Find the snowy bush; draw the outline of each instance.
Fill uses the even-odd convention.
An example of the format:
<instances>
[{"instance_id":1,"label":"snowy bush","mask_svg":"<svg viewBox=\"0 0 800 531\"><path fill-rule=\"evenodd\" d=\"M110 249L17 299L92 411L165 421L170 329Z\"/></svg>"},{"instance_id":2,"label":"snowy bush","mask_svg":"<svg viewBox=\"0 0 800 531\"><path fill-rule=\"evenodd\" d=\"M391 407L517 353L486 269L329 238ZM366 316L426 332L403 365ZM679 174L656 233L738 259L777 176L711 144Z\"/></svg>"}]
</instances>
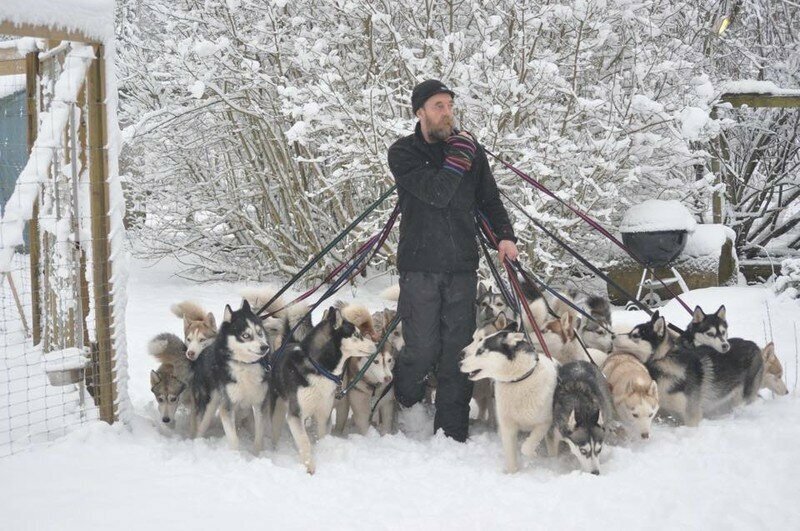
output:
<instances>
[{"instance_id":1,"label":"snowy bush","mask_svg":"<svg viewBox=\"0 0 800 531\"><path fill-rule=\"evenodd\" d=\"M131 219L141 250L151 255L176 254L187 264L188 275L256 278L293 273L393 182L386 163L387 146L414 129L408 94L415 83L430 76L444 79L455 90L460 124L482 142L612 229L627 205L646 198L679 199L700 215L707 211L714 178L699 169L707 162L707 142L720 128L708 115L713 88L702 38L711 13L696 2L663 0L635 4L627 0L590 0L539 5L508 0L424 4L412 0L378 3L365 0L299 0L294 2L144 0L121 4L122 73L121 100L126 142L123 163L130 187ZM539 196L511 173L492 163L499 185L560 236L601 263L608 256L606 243L553 201ZM528 262L550 275L578 268L571 258L512 211ZM347 240L350 247L374 232L392 205L390 201ZM390 240L382 258L391 261L395 240Z\"/></svg>"},{"instance_id":2,"label":"snowy bush","mask_svg":"<svg viewBox=\"0 0 800 531\"><path fill-rule=\"evenodd\" d=\"M782 294L783 297L794 299L800 298L800 258L782 260L781 267L781 274L775 279L774 288L776 294Z\"/></svg>"}]
</instances>

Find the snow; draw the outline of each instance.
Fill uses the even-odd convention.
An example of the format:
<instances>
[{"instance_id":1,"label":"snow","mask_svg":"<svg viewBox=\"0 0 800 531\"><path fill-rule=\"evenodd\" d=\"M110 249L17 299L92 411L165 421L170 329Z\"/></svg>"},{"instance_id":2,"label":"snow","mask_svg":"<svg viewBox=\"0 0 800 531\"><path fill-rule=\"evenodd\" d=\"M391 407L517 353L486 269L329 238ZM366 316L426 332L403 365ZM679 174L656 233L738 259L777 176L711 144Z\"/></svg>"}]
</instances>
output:
<instances>
[{"instance_id":1,"label":"snow","mask_svg":"<svg viewBox=\"0 0 800 531\"><path fill-rule=\"evenodd\" d=\"M752 93L788 96L800 96L800 89L779 88L773 81L746 80L740 80L727 82L721 85L721 93L744 94L748 94Z\"/></svg>"},{"instance_id":2,"label":"snow","mask_svg":"<svg viewBox=\"0 0 800 531\"><path fill-rule=\"evenodd\" d=\"M146 353L146 341L163 330L181 334L181 322L169 313L170 304L191 297L218 314L242 285L225 283L191 284L170 275L177 266L164 262L150 268L138 261L131 270L127 324L130 340L130 396L135 410L129 423L110 426L95 421L49 443L0 460L0 511L6 529L144 529L158 524L193 530L268 523L282 529L389 529L414 527L452 529L506 528L673 528L712 529L797 528L794 496L800 466L795 449L800 432L800 403L795 395L763 400L719 419L703 421L698 429L655 426L651 439L604 449L603 471L600 477L579 473L567 455L557 459L535 457L516 475L502 474L502 450L498 436L477 425L469 442L462 445L430 434L431 419L423 408L414 408L403 418L410 434L328 437L315 446L317 473L312 478L303 471L286 428L277 450L267 449L257 458L250 453L247 436L243 452L231 452L218 427L208 439L193 441L159 428L147 378L155 364ZM797 387L792 323L800 318L800 307L794 302L780 302L764 287L698 289L685 296L688 303L715 310L722 303L727 305L731 334L764 342L763 321L768 303L778 352L786 370L788 388ZM376 295L392 281L389 277L371 278L355 295L373 310L384 305ZM663 310L681 326L691 317L674 302ZM614 321L642 322L643 312L615 312ZM102 499L105 510L87 510L86 500ZM346 288L341 294L347 301L355 294Z\"/></svg>"},{"instance_id":3,"label":"snow","mask_svg":"<svg viewBox=\"0 0 800 531\"><path fill-rule=\"evenodd\" d=\"M26 89L26 74L17 74L13 75L3 76L0 80L0 99L4 98Z\"/></svg>"},{"instance_id":4,"label":"snow","mask_svg":"<svg viewBox=\"0 0 800 531\"><path fill-rule=\"evenodd\" d=\"M723 246L726 241L735 241L736 236L734 231L729 227L719 224L697 224L694 231L688 235L686 246L682 252L682 256L701 257L705 257L709 256L719 258Z\"/></svg>"},{"instance_id":5,"label":"snow","mask_svg":"<svg viewBox=\"0 0 800 531\"><path fill-rule=\"evenodd\" d=\"M18 25L23 24L40 25L55 29L70 30L78 31L90 38L100 41L111 41L114 37L114 16L115 0L3 0L0 4L0 21L6 20Z\"/></svg>"},{"instance_id":6,"label":"snow","mask_svg":"<svg viewBox=\"0 0 800 531\"><path fill-rule=\"evenodd\" d=\"M682 137L688 140L700 140L702 131L711 120L709 114L708 110L697 107L687 107L682 110L680 117Z\"/></svg>"},{"instance_id":7,"label":"snow","mask_svg":"<svg viewBox=\"0 0 800 531\"><path fill-rule=\"evenodd\" d=\"M56 82L54 99L49 110L40 114L37 138L25 167L21 172L16 182L14 192L8 200L0 224L0 272L9 271L16 246L23 243L23 231L25 222L31 218L34 204L37 196L40 184L48 178L50 166L56 154L56 148L61 146L63 132L68 122L70 112L77 112L70 103L76 102L77 94L93 56L93 50L91 46L76 45L64 60L63 69Z\"/></svg>"},{"instance_id":8,"label":"snow","mask_svg":"<svg viewBox=\"0 0 800 531\"><path fill-rule=\"evenodd\" d=\"M46 372L61 371L84 368L87 365L88 359L85 353L81 349L74 347L51 351L44 355L44 368Z\"/></svg>"},{"instance_id":9,"label":"snow","mask_svg":"<svg viewBox=\"0 0 800 531\"><path fill-rule=\"evenodd\" d=\"M691 232L696 228L696 223L690 212L678 200L666 200L650 199L631 207L625 214L620 225L620 232L625 233L652 232L658 231L681 230Z\"/></svg>"}]
</instances>

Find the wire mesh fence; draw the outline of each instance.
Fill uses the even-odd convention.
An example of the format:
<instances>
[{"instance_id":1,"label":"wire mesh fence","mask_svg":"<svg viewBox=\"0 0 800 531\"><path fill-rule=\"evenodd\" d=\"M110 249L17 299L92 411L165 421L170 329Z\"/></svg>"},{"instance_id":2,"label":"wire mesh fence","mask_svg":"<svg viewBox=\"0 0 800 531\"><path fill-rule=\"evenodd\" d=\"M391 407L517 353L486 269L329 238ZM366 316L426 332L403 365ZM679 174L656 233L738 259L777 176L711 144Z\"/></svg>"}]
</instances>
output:
<instances>
[{"instance_id":1,"label":"wire mesh fence","mask_svg":"<svg viewBox=\"0 0 800 531\"><path fill-rule=\"evenodd\" d=\"M0 41L0 221L0 430L0 457L9 455L35 442L46 441L67 433L74 426L99 418L113 422L115 414L115 386L110 321L97 318L111 314L112 290L107 272L107 192L93 185L91 168L95 158L105 155L106 144L90 141L92 123L90 67L94 60L91 47L64 42L48 49L20 50L23 41ZM93 259L100 243L100 260Z\"/></svg>"}]
</instances>

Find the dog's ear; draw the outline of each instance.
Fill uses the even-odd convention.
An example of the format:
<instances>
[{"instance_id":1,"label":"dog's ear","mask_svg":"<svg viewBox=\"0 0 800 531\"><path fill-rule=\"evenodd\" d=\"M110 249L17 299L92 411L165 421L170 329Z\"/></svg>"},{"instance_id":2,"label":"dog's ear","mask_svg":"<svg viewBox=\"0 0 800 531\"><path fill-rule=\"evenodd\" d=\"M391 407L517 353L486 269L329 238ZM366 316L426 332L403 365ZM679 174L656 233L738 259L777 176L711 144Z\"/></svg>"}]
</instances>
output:
<instances>
[{"instance_id":1,"label":"dog's ear","mask_svg":"<svg viewBox=\"0 0 800 531\"><path fill-rule=\"evenodd\" d=\"M508 321L505 315L506 314L500 313L496 318L494 324L496 329L498 330L502 330L506 328L508 324Z\"/></svg>"},{"instance_id":2,"label":"dog's ear","mask_svg":"<svg viewBox=\"0 0 800 531\"><path fill-rule=\"evenodd\" d=\"M665 318L661 317L653 324L653 329L656 335L662 340L666 332L666 323Z\"/></svg>"},{"instance_id":3,"label":"dog's ear","mask_svg":"<svg viewBox=\"0 0 800 531\"><path fill-rule=\"evenodd\" d=\"M327 313L327 317L330 323L337 329L341 328L343 324L344 319L340 310L334 306L331 306Z\"/></svg>"},{"instance_id":4,"label":"dog's ear","mask_svg":"<svg viewBox=\"0 0 800 531\"><path fill-rule=\"evenodd\" d=\"M658 398L657 384L655 380L653 380L650 385L647 392L648 396L649 396L657 400Z\"/></svg>"},{"instance_id":5,"label":"dog's ear","mask_svg":"<svg viewBox=\"0 0 800 531\"><path fill-rule=\"evenodd\" d=\"M775 348L773 342L769 342L763 349L761 353L764 360L768 360L776 356L774 352Z\"/></svg>"},{"instance_id":6,"label":"dog's ear","mask_svg":"<svg viewBox=\"0 0 800 531\"><path fill-rule=\"evenodd\" d=\"M248 313L252 313L252 310L249 302L246 298L242 298L242 305L240 309Z\"/></svg>"},{"instance_id":7,"label":"dog's ear","mask_svg":"<svg viewBox=\"0 0 800 531\"><path fill-rule=\"evenodd\" d=\"M150 381L151 387L153 387L158 384L161 380L160 376L159 375L156 371L152 370L151 369L150 377Z\"/></svg>"},{"instance_id":8,"label":"dog's ear","mask_svg":"<svg viewBox=\"0 0 800 531\"><path fill-rule=\"evenodd\" d=\"M724 304L719 307L719 308L716 313L716 316L720 319L725 320L726 318L726 309L724 305Z\"/></svg>"},{"instance_id":9,"label":"dog's ear","mask_svg":"<svg viewBox=\"0 0 800 531\"><path fill-rule=\"evenodd\" d=\"M570 433L574 431L577 425L575 414L575 410L573 409L567 421L567 429Z\"/></svg>"},{"instance_id":10,"label":"dog's ear","mask_svg":"<svg viewBox=\"0 0 800 531\"><path fill-rule=\"evenodd\" d=\"M478 288L477 297L479 299L488 291L484 283L483 282L479 282L478 284Z\"/></svg>"},{"instance_id":11,"label":"dog's ear","mask_svg":"<svg viewBox=\"0 0 800 531\"><path fill-rule=\"evenodd\" d=\"M568 310L561 316L562 332L566 343L570 341L575 338L574 323L574 319L572 315Z\"/></svg>"},{"instance_id":12,"label":"dog's ear","mask_svg":"<svg viewBox=\"0 0 800 531\"><path fill-rule=\"evenodd\" d=\"M660 316L660 312L661 311L657 310L652 314L651 319L651 323L655 323L659 318Z\"/></svg>"},{"instance_id":13,"label":"dog's ear","mask_svg":"<svg viewBox=\"0 0 800 531\"><path fill-rule=\"evenodd\" d=\"M216 330L217 327L214 315L210 312L209 311L205 318L206 323L212 330Z\"/></svg>"},{"instance_id":14,"label":"dog's ear","mask_svg":"<svg viewBox=\"0 0 800 531\"><path fill-rule=\"evenodd\" d=\"M230 306L226 304L223 315L222 323L230 323L232 319L232 314L233 312Z\"/></svg>"},{"instance_id":15,"label":"dog's ear","mask_svg":"<svg viewBox=\"0 0 800 531\"><path fill-rule=\"evenodd\" d=\"M699 305L697 305L693 313L692 323L697 324L701 322L705 318L705 314Z\"/></svg>"}]
</instances>

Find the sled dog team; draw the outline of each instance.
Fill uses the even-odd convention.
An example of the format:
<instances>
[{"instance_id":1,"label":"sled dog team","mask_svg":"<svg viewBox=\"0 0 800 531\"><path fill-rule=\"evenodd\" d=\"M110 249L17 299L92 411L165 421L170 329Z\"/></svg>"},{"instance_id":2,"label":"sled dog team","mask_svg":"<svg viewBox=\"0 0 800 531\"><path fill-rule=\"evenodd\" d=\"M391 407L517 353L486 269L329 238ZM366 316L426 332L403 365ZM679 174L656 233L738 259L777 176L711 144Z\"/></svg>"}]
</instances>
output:
<instances>
[{"instance_id":1,"label":"sled dog team","mask_svg":"<svg viewBox=\"0 0 800 531\"><path fill-rule=\"evenodd\" d=\"M521 446L522 455L533 457L543 439L548 455L556 456L563 442L584 471L599 474L599 457L607 438L626 436L649 438L652 420L658 412L688 426L696 426L702 418L723 414L754 400L760 388L787 395L782 369L771 342L762 349L749 340L728 337L724 306L708 315L698 306L682 335L674 333L659 314L623 333L612 334L610 305L605 298L570 293L570 298L594 319L588 320L562 301L535 294L528 303L553 359L549 359L533 338L533 345L517 325L518 317L493 288L481 284L478 290L475 331L472 343L464 348L461 369L475 383L473 395L478 407L478 420L497 426L504 452L505 472L518 471L519 432L528 433ZM217 417L232 448L239 449L239 420L252 416L253 451L262 451L266 422L271 424L271 443L277 446L285 422L309 474L316 471L308 425L314 424L317 440L328 434L335 409L335 433L342 434L350 420L358 433L366 434L372 421L381 435L392 432L396 407L391 386L394 363L403 346L401 325L394 330L359 381L342 399L337 398L337 384L323 372L340 377L345 387L367 363L395 312L388 308L372 314L362 305L337 303L326 310L321 321L314 326L306 315L308 307L301 303L284 309L284 302L278 298L264 312L275 314L263 319L254 313L272 298L274 291L268 288L245 290L239 310L226 306L219 327L212 313L189 301L173 305L172 312L184 322L184 340L170 333L158 334L147 346L161 366L151 373L151 387L162 423L174 428L178 406L188 409L191 437L202 437ZM385 295L396 300L396 292Z\"/></svg>"}]
</instances>

